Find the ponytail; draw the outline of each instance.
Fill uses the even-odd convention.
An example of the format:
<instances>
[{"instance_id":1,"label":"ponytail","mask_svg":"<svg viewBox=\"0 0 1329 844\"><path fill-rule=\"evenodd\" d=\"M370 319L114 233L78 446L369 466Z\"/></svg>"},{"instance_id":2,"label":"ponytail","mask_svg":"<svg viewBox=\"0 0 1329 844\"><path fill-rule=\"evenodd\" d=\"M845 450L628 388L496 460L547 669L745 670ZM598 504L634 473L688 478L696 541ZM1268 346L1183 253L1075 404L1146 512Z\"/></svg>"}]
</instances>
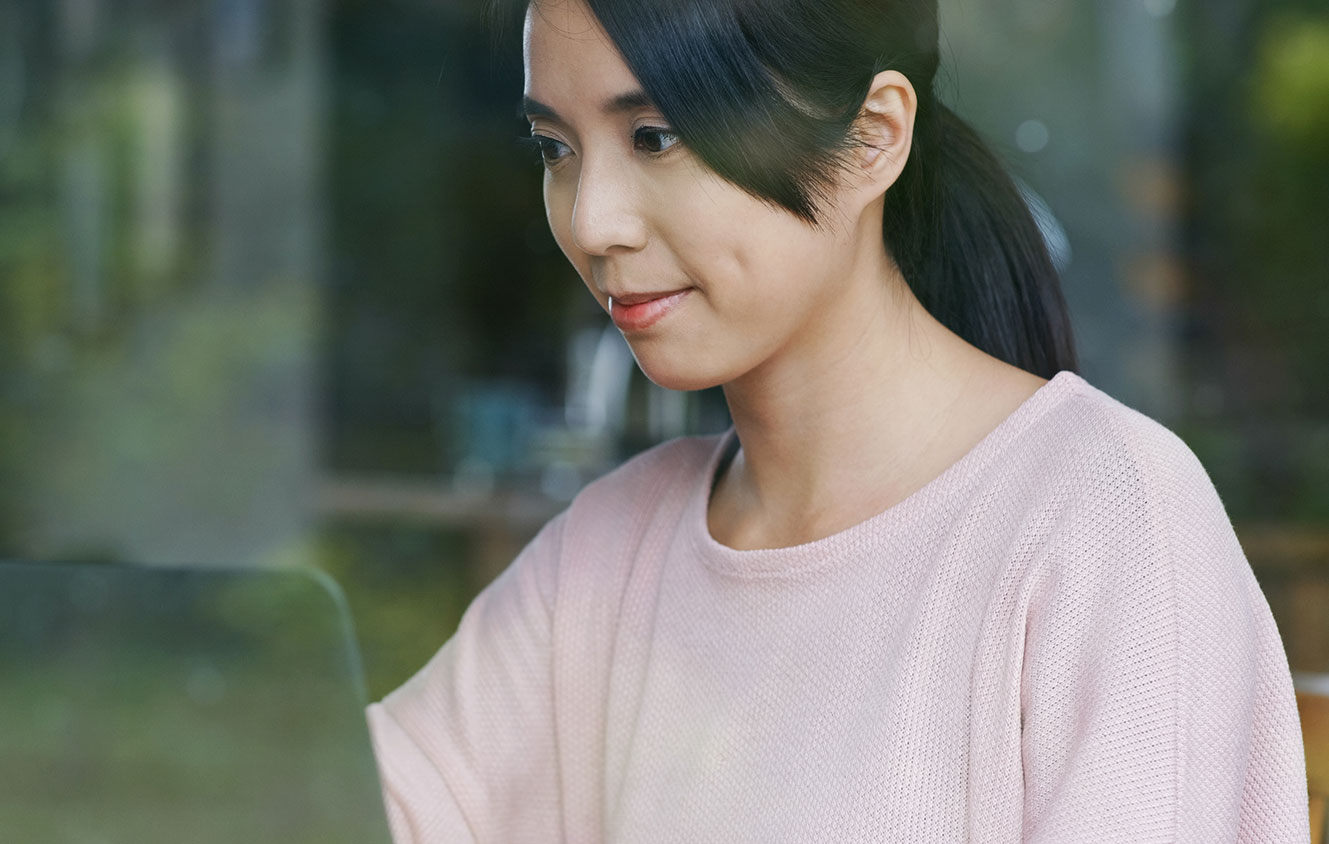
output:
<instances>
[{"instance_id":1,"label":"ponytail","mask_svg":"<svg viewBox=\"0 0 1329 844\"><path fill-rule=\"evenodd\" d=\"M900 178L884 197L883 235L915 297L935 318L974 346L1022 369L1050 379L1057 371L1078 369L1068 312L1043 233L1010 175L972 128L942 103L927 95L916 120L914 145Z\"/></svg>"}]
</instances>

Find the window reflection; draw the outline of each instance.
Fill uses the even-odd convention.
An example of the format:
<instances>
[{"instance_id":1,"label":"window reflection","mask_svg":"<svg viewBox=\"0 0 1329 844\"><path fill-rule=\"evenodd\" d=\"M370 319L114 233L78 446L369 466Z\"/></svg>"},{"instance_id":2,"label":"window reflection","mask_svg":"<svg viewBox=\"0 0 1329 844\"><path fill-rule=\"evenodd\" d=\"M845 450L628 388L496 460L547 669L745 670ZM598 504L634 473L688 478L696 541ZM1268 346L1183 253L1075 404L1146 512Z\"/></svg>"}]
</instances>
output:
<instances>
[{"instance_id":1,"label":"window reflection","mask_svg":"<svg viewBox=\"0 0 1329 844\"><path fill-rule=\"evenodd\" d=\"M521 87L516 44L494 64L478 3L227 0L148 4L129 0L0 0L0 477L0 552L23 558L272 566L312 562L342 579L361 627L373 696L394 687L446 638L469 599L583 483L650 442L727 425L718 394L669 394L648 384L558 251L545 224L537 170L511 141L522 129L511 112ZM945 96L991 139L1021 179L1059 261L1088 379L1178 431L1210 471L1279 620L1294 669L1329 671L1329 484L1329 393L1318 385L1329 364L1329 262L1318 222L1329 217L1329 15L1296 2L1201 4L1013 0L987 4L942 3L952 80Z\"/></svg>"}]
</instances>

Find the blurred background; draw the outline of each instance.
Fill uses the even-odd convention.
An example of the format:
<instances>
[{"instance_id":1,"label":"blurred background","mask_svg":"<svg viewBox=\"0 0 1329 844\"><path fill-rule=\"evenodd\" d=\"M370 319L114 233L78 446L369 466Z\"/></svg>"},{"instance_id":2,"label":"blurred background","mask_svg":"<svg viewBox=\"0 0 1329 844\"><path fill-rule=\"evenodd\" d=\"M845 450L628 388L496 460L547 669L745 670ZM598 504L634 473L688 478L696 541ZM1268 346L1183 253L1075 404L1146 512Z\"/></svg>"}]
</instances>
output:
<instances>
[{"instance_id":1,"label":"blurred background","mask_svg":"<svg viewBox=\"0 0 1329 844\"><path fill-rule=\"evenodd\" d=\"M469 601L583 484L642 447L671 436L722 430L728 421L718 393L672 394L649 385L552 240L543 215L538 160L518 147L519 45L493 56L477 1L417 0L0 0L0 558L200 565L318 566L346 589L374 698L399 685L447 639ZM985 0L943 0L944 97L982 130L1024 183L1061 268L1087 380L1176 430L1207 466L1276 615L1294 670L1329 671L1329 251L1329 13L1321 0Z\"/></svg>"}]
</instances>

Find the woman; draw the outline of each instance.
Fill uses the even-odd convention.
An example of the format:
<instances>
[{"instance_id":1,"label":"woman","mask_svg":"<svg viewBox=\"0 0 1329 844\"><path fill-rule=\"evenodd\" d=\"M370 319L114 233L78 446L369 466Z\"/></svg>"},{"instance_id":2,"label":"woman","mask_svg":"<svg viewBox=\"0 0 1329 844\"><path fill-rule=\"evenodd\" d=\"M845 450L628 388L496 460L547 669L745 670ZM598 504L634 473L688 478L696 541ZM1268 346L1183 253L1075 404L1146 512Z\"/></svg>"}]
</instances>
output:
<instances>
[{"instance_id":1,"label":"woman","mask_svg":"<svg viewBox=\"0 0 1329 844\"><path fill-rule=\"evenodd\" d=\"M1165 428L1109 398L1076 375L1067 317L1045 246L1018 192L978 141L932 94L938 42L935 4L885 0L538 0L524 12L525 109L543 161L547 217L559 246L623 333L646 376L672 390L723 385L735 426L726 436L667 442L587 487L471 605L455 635L417 676L369 711L396 838L416 842L1299 841L1307 837L1305 778L1293 692L1278 633L1213 486L1191 452Z\"/></svg>"}]
</instances>

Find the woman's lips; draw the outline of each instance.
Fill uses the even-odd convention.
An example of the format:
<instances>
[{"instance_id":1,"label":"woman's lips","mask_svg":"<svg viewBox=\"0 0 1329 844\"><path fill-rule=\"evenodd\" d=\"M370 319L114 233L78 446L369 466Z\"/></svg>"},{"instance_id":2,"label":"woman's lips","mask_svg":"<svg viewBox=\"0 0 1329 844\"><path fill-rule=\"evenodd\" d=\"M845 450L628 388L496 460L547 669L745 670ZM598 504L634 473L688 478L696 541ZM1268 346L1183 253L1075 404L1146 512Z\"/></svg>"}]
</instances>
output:
<instances>
[{"instance_id":1,"label":"woman's lips","mask_svg":"<svg viewBox=\"0 0 1329 844\"><path fill-rule=\"evenodd\" d=\"M609 300L611 318L619 329L624 332L635 331L645 331L677 307L692 289L687 288L681 290L663 293L656 297L643 301L638 301L638 297L634 296L631 304L624 304L611 296Z\"/></svg>"}]
</instances>

